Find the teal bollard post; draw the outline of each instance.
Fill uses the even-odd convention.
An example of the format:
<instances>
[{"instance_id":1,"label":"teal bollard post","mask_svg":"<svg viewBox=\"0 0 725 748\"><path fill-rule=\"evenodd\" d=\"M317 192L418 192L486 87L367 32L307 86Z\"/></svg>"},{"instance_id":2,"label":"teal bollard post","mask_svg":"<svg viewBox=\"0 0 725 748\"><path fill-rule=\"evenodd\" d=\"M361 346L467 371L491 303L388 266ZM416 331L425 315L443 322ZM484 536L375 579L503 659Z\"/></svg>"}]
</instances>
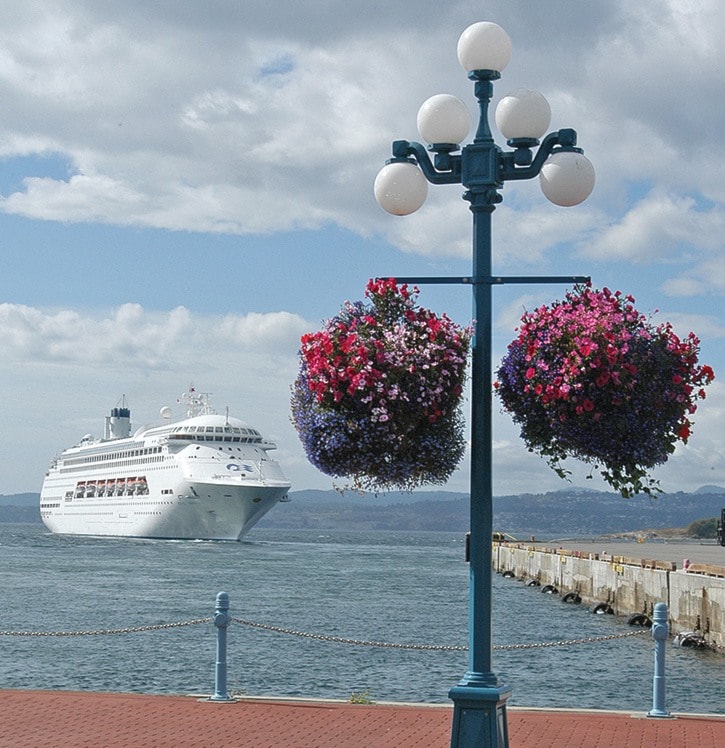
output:
<instances>
[{"instance_id":1,"label":"teal bollard post","mask_svg":"<svg viewBox=\"0 0 725 748\"><path fill-rule=\"evenodd\" d=\"M666 603L657 603L654 608L653 616L652 635L655 641L655 652L653 686L653 705L647 716L659 718L672 717L665 707L665 647L669 632L668 625L668 612Z\"/></svg>"},{"instance_id":2,"label":"teal bollard post","mask_svg":"<svg viewBox=\"0 0 725 748\"><path fill-rule=\"evenodd\" d=\"M215 694L209 699L213 701L228 702L233 700L227 692L227 631L229 620L229 595L225 592L217 593L214 620L214 624L217 629L215 683Z\"/></svg>"}]
</instances>

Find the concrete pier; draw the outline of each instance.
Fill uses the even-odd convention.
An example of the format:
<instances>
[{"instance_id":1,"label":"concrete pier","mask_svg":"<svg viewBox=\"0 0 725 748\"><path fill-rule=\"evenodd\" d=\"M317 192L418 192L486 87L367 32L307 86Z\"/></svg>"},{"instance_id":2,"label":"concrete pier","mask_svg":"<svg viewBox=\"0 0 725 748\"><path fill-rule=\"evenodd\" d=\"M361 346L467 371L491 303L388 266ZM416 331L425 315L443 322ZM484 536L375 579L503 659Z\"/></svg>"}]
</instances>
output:
<instances>
[{"instance_id":1,"label":"concrete pier","mask_svg":"<svg viewBox=\"0 0 725 748\"><path fill-rule=\"evenodd\" d=\"M641 543L573 542L554 547L545 543L495 542L493 558L494 569L501 574L513 574L516 578L554 587L563 598L572 593L591 608L609 608L613 613L628 617L637 613L652 619L655 604L662 601L668 605L670 632L675 635L681 632L694 631L712 648L725 651L725 547L684 543Z\"/></svg>"}]
</instances>

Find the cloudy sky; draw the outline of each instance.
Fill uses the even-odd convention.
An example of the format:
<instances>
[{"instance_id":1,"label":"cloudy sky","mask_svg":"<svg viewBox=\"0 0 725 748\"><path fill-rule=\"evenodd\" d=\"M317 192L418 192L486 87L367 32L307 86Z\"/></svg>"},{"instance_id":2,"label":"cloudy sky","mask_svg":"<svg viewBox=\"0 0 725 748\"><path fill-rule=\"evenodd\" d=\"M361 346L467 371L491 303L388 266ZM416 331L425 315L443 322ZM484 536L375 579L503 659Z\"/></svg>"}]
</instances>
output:
<instances>
[{"instance_id":1,"label":"cloudy sky","mask_svg":"<svg viewBox=\"0 0 725 748\"><path fill-rule=\"evenodd\" d=\"M39 490L49 458L88 432L99 433L108 410L126 395L135 427L157 421L160 406L172 405L189 382L278 442L278 455L296 490L331 487L332 481L307 463L289 419L289 389L296 373L299 336L335 313L345 299L361 299L367 279L377 275L467 275L470 271L470 214L457 186L432 187L425 207L411 217L391 217L375 204L371 186L395 139L419 139L414 125L419 104L435 93L455 93L477 114L471 85L456 58L457 37L471 22L491 19L506 29L513 42L512 59L495 88L495 100L520 86L540 89L552 104L552 129L572 126L597 172L596 190L585 204L564 210L547 202L534 180L509 184L494 215L494 272L512 275L591 274L594 284L634 294L639 309L702 337L702 358L719 376L697 414L694 437L657 474L665 490L692 490L703 484L725 485L723 316L725 208L723 98L725 43L725 4L721 0L475 1L375 0L360 3L156 0L0 0L0 454L0 494ZM566 486L522 446L507 416L495 415L495 494L549 490ZM562 295L564 288L535 286L495 288L494 357L500 360L522 310ZM469 286L423 287L419 303L468 324L472 312ZM463 462L446 489L467 491L469 463ZM599 488L603 485L577 469L575 483Z\"/></svg>"}]
</instances>

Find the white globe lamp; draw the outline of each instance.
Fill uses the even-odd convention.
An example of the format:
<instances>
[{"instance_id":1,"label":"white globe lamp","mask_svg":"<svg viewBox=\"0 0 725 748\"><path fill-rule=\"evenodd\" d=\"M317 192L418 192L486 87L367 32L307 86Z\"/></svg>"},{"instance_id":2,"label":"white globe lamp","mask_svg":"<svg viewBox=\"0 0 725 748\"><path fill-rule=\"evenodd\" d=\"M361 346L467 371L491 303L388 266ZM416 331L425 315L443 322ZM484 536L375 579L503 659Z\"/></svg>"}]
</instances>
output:
<instances>
[{"instance_id":1,"label":"white globe lamp","mask_svg":"<svg viewBox=\"0 0 725 748\"><path fill-rule=\"evenodd\" d=\"M466 72L477 70L492 70L500 72L507 66L511 55L511 41L507 33L497 24L490 22L479 22L471 25L463 31L459 39L457 49L459 62Z\"/></svg>"},{"instance_id":2,"label":"white globe lamp","mask_svg":"<svg viewBox=\"0 0 725 748\"><path fill-rule=\"evenodd\" d=\"M417 115L417 128L424 141L430 144L460 144L468 135L470 128L470 116L468 108L462 100L455 96L447 94L439 94L431 97L422 104Z\"/></svg>"},{"instance_id":3,"label":"white globe lamp","mask_svg":"<svg viewBox=\"0 0 725 748\"><path fill-rule=\"evenodd\" d=\"M498 104L495 113L495 122L501 133L509 140L524 138L539 139L547 132L551 119L551 108L546 98L538 90L521 88L514 91L505 96Z\"/></svg>"},{"instance_id":4,"label":"white globe lamp","mask_svg":"<svg viewBox=\"0 0 725 748\"><path fill-rule=\"evenodd\" d=\"M419 167L409 161L399 161L385 165L378 173L374 183L374 195L379 205L390 214L397 215L408 215L418 210L425 201L428 191L428 182Z\"/></svg>"},{"instance_id":5,"label":"white globe lamp","mask_svg":"<svg viewBox=\"0 0 725 748\"><path fill-rule=\"evenodd\" d=\"M595 171L593 165L583 154L573 151L560 151L552 154L543 165L539 175L541 188L544 194L552 203L564 207L569 207L577 205L587 199L593 190L595 182Z\"/></svg>"}]
</instances>

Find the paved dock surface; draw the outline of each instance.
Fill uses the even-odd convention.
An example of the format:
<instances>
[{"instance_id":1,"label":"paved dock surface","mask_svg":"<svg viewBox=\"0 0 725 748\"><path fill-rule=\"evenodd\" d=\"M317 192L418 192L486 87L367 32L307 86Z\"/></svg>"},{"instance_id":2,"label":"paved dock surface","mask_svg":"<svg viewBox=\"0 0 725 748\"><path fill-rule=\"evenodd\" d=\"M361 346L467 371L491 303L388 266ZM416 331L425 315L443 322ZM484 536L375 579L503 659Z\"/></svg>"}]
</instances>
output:
<instances>
[{"instance_id":1,"label":"paved dock surface","mask_svg":"<svg viewBox=\"0 0 725 748\"><path fill-rule=\"evenodd\" d=\"M601 539L581 541L571 540L545 541L535 544L543 547L560 548L568 550L601 553L640 559L652 559L676 563L678 569L682 569L684 559L688 559L692 563L701 563L725 567L725 548L712 542L707 543L701 542L647 540L643 542L630 542L618 540Z\"/></svg>"},{"instance_id":2,"label":"paved dock surface","mask_svg":"<svg viewBox=\"0 0 725 748\"><path fill-rule=\"evenodd\" d=\"M449 748L452 713L450 706L395 704L373 705L311 700L243 699L227 703L215 703L193 697L62 691L0 690L0 748L186 748L210 745L241 748ZM662 745L671 748L722 748L725 744L725 715L677 715L673 718L658 719L624 712L509 709L510 748L651 748Z\"/></svg>"}]
</instances>

